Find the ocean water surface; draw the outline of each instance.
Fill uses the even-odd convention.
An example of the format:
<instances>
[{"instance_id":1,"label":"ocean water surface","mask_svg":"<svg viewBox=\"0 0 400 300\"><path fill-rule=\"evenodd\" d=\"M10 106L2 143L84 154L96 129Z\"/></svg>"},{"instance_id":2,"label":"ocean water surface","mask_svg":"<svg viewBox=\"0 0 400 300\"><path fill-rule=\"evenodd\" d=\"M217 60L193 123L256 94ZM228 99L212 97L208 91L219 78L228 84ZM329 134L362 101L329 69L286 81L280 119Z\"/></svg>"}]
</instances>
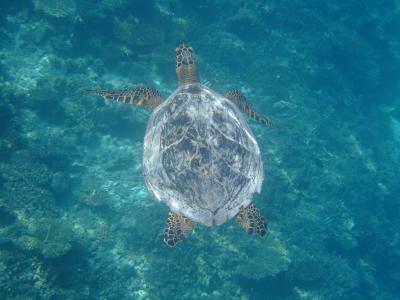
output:
<instances>
[{"instance_id":1,"label":"ocean water surface","mask_svg":"<svg viewBox=\"0 0 400 300\"><path fill-rule=\"evenodd\" d=\"M396 0L305 1L293 0L244 1L114 0L1 0L0 5L0 299L156 299L234 300L283 299L306 300L317 299L400 299L400 2ZM212 228L196 224L185 241L172 248L163 243L163 233L169 209L147 190L142 173L143 139L151 112L143 108L105 100L83 92L84 88L119 89L147 86L157 88L165 100L178 86L175 70L175 48L184 42L195 49L201 81L222 95L229 89L239 89L258 111L278 124L280 131L247 118L261 150L265 177L261 193L254 195L253 200L268 222L269 234L262 238L246 234L234 219Z\"/></svg>"}]
</instances>

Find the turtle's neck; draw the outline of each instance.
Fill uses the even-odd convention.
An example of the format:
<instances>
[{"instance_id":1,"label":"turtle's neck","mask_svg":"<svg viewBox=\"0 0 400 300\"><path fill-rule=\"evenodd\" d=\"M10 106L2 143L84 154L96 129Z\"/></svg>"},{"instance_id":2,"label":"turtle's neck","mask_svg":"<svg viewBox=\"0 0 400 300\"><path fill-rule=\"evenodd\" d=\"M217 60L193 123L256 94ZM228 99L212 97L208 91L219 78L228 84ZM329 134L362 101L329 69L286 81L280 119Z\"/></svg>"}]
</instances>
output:
<instances>
[{"instance_id":1,"label":"turtle's neck","mask_svg":"<svg viewBox=\"0 0 400 300\"><path fill-rule=\"evenodd\" d=\"M182 66L178 69L180 70L177 69L177 73L179 84L180 86L188 84L198 83L199 82L198 77L197 66L195 63L194 65Z\"/></svg>"}]
</instances>

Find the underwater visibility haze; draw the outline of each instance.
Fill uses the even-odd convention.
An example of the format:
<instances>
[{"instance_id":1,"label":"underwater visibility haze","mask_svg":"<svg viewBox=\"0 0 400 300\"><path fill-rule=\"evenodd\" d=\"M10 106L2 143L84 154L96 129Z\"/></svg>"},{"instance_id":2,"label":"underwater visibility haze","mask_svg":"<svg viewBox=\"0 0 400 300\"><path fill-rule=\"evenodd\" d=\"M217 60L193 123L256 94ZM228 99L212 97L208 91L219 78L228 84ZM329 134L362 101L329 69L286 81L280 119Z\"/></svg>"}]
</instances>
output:
<instances>
[{"instance_id":1,"label":"underwater visibility haze","mask_svg":"<svg viewBox=\"0 0 400 300\"><path fill-rule=\"evenodd\" d=\"M400 4L399 0L363 1L279 1L81 0L2 0L0 4L0 299L150 299L241 300L400 299ZM161 144L165 152L156 151Z\"/></svg>"}]
</instances>

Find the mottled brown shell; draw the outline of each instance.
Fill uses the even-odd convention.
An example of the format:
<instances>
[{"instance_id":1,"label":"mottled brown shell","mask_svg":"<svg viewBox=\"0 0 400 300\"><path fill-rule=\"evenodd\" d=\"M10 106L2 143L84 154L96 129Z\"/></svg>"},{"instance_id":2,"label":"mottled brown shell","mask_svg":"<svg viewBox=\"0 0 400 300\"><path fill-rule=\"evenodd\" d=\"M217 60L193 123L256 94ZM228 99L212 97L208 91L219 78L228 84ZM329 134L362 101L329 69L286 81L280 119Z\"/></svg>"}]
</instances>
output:
<instances>
[{"instance_id":1,"label":"mottled brown shell","mask_svg":"<svg viewBox=\"0 0 400 300\"><path fill-rule=\"evenodd\" d=\"M252 199L252 193L260 191L263 179L263 166L258 145L250 129L237 108L231 101L200 84L188 84L181 87L154 111L149 121L145 137L143 167L146 184L158 200L166 203L172 211L180 214L194 221L209 225L218 225L233 217L238 213L240 208L248 206Z\"/></svg>"}]
</instances>

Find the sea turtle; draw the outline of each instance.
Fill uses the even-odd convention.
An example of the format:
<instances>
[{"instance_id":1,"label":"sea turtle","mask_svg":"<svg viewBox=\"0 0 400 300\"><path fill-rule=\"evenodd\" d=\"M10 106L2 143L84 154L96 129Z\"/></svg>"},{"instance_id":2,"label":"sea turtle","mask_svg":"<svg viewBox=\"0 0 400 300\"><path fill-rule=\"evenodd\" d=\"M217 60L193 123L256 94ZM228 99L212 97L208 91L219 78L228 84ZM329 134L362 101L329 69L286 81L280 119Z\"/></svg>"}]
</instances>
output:
<instances>
[{"instance_id":1,"label":"sea turtle","mask_svg":"<svg viewBox=\"0 0 400 300\"><path fill-rule=\"evenodd\" d=\"M263 165L259 147L252 132L241 113L245 113L263 124L273 125L272 122L257 112L239 90L231 90L222 96L199 82L196 58L192 47L184 44L176 48L176 69L179 85L175 92L164 101L156 88L141 87L118 91L112 90L86 90L105 98L140 106L152 110L144 139L143 172L147 187L159 201L166 203L170 209L164 232L164 241L169 246L173 246L187 237L193 226L193 221L210 226L219 225L236 216L236 220L248 233L263 236L268 232L263 216L252 202L252 193L261 191L263 179Z\"/></svg>"}]
</instances>

